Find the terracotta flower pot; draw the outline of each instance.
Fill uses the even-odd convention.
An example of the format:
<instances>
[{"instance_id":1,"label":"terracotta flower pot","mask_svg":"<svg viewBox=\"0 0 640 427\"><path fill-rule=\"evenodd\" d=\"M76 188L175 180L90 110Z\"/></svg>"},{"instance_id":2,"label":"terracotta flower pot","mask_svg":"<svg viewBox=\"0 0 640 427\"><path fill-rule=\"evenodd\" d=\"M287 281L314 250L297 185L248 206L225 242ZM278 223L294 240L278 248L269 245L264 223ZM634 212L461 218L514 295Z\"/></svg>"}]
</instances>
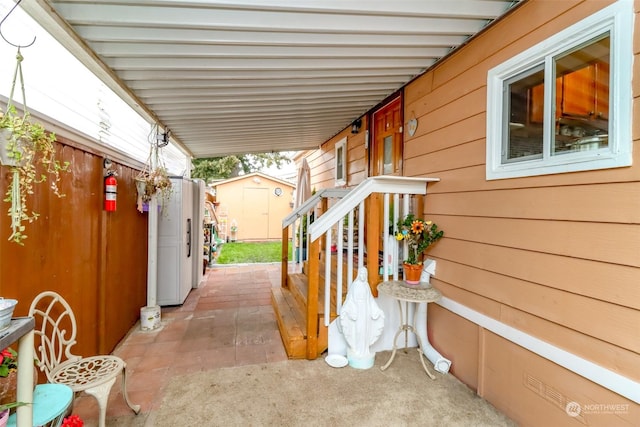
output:
<instances>
[{"instance_id":1,"label":"terracotta flower pot","mask_svg":"<svg viewBox=\"0 0 640 427\"><path fill-rule=\"evenodd\" d=\"M405 282L413 285L419 284L422 270L423 267L422 264L413 264L403 263L404 273Z\"/></svg>"},{"instance_id":2,"label":"terracotta flower pot","mask_svg":"<svg viewBox=\"0 0 640 427\"><path fill-rule=\"evenodd\" d=\"M0 404L8 404L12 403L17 402L17 388L18 372L14 370L10 372L7 377L0 377ZM33 370L33 388L35 388L37 384L38 376L37 368L34 365ZM16 410L16 408L12 408L9 412L14 413Z\"/></svg>"},{"instance_id":3,"label":"terracotta flower pot","mask_svg":"<svg viewBox=\"0 0 640 427\"><path fill-rule=\"evenodd\" d=\"M8 404L17 401L17 371L10 371L7 377L0 377L0 404Z\"/></svg>"}]
</instances>

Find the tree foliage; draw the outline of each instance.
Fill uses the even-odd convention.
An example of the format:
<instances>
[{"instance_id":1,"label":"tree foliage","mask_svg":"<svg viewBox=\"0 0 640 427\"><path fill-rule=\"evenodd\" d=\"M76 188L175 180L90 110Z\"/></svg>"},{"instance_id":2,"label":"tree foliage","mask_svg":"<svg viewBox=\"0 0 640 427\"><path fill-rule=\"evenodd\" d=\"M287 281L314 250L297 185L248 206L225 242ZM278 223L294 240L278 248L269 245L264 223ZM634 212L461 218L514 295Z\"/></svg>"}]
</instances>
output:
<instances>
[{"instance_id":1,"label":"tree foliage","mask_svg":"<svg viewBox=\"0 0 640 427\"><path fill-rule=\"evenodd\" d=\"M223 157L194 159L192 162L194 166L191 175L194 178L199 178L208 182L214 179L224 179L239 176L242 171L245 174L257 171L263 168L275 166L279 168L292 160L286 154L277 152L275 153L266 153L239 155L235 155Z\"/></svg>"}]
</instances>

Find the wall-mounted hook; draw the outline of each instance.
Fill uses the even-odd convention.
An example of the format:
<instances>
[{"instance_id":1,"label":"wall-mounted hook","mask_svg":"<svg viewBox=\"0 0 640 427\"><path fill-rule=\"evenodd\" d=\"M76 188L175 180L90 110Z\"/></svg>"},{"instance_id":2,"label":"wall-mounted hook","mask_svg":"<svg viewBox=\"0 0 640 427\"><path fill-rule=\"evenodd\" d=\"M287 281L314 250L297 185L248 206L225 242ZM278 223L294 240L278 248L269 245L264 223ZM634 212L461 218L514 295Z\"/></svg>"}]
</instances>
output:
<instances>
[{"instance_id":1,"label":"wall-mounted hook","mask_svg":"<svg viewBox=\"0 0 640 427\"><path fill-rule=\"evenodd\" d=\"M34 44L36 40L36 36L34 36L33 40L28 44L25 45L15 44L9 41L2 33L2 25L5 21L18 6L21 2L23 0L18 0L16 3L3 19L0 22L0 36L9 44L19 49L22 48L26 48Z\"/></svg>"}]
</instances>

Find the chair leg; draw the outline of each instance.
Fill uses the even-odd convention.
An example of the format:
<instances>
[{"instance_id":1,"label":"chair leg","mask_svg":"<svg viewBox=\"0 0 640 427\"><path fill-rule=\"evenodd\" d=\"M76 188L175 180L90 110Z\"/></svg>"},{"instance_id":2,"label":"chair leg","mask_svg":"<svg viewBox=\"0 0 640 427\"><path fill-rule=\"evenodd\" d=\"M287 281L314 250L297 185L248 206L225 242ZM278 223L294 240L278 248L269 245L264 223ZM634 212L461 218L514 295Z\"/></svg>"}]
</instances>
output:
<instances>
[{"instance_id":1,"label":"chair leg","mask_svg":"<svg viewBox=\"0 0 640 427\"><path fill-rule=\"evenodd\" d=\"M126 403L132 409L135 414L139 414L140 410L140 405L135 405L131 403L128 397L126 386L126 363L122 370L122 393Z\"/></svg>"},{"instance_id":2,"label":"chair leg","mask_svg":"<svg viewBox=\"0 0 640 427\"><path fill-rule=\"evenodd\" d=\"M105 427L106 423L106 412L109 394L112 387L115 382L116 378L115 377L110 380L98 386L85 390L86 393L93 396L97 401L99 408L99 427Z\"/></svg>"}]
</instances>

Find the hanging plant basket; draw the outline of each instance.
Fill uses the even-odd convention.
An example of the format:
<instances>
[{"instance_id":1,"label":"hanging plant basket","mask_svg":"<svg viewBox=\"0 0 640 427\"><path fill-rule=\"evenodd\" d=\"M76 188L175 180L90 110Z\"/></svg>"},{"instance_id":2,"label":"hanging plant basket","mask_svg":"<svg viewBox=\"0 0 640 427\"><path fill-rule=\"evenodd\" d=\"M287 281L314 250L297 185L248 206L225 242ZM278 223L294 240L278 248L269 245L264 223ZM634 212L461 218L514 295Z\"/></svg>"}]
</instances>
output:
<instances>
[{"instance_id":1,"label":"hanging plant basket","mask_svg":"<svg viewBox=\"0 0 640 427\"><path fill-rule=\"evenodd\" d=\"M69 171L69 162L62 163L56 160L55 143L56 139L54 133L47 133L42 125L30 122L28 112L23 116L17 116L14 106L9 106L7 112L0 116L0 142L3 154L2 164L9 166L12 173L9 187L4 201L10 203L9 215L11 219L12 232L8 239L21 245L27 236L25 232L26 224L37 219L39 214L28 209L28 196L34 194L36 185L45 182L49 178L49 186L58 197L64 197L57 186L60 180L60 173Z\"/></svg>"},{"instance_id":2,"label":"hanging plant basket","mask_svg":"<svg viewBox=\"0 0 640 427\"><path fill-rule=\"evenodd\" d=\"M22 245L27 236L25 232L26 224L36 220L40 214L29 210L28 205L30 195L34 194L36 185L49 180L49 186L58 197L62 197L58 187L60 179L60 173L69 170L69 162L60 163L56 158L55 141L55 134L46 132L43 126L38 123L32 123L26 105L26 100L22 78L21 62L23 58L18 48L16 71L14 75L13 84L6 111L0 114L0 158L2 165L9 166L12 173L8 190L4 201L10 204L8 214L11 219L11 233L9 240ZM19 116L12 102L17 75L20 76L24 108L23 114Z\"/></svg>"},{"instance_id":3,"label":"hanging plant basket","mask_svg":"<svg viewBox=\"0 0 640 427\"><path fill-rule=\"evenodd\" d=\"M153 148L148 160L143 170L136 176L135 181L137 193L137 210L142 213L148 211L148 207L145 211L144 206L150 201L154 195L158 195L161 199L161 207L171 198L172 184L166 168L160 159L155 163L159 165L153 169L151 165L151 157L154 151Z\"/></svg>"}]
</instances>

